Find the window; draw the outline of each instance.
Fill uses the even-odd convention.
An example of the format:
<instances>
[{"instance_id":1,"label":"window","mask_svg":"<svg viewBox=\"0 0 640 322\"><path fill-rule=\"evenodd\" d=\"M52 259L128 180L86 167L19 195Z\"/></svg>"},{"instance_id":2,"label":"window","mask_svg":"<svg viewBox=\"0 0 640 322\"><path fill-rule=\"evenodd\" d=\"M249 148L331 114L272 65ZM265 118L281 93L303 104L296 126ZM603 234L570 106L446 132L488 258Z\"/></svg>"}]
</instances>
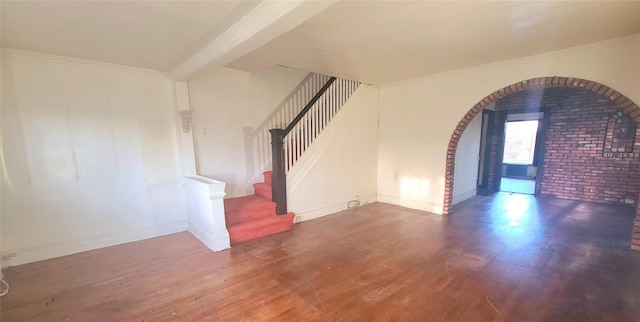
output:
<instances>
[{"instance_id":1,"label":"window","mask_svg":"<svg viewBox=\"0 0 640 322\"><path fill-rule=\"evenodd\" d=\"M534 120L532 121L511 121L506 123L504 151L503 158L503 163L508 164L531 165L533 164L538 126L538 120Z\"/></svg>"},{"instance_id":2,"label":"window","mask_svg":"<svg viewBox=\"0 0 640 322\"><path fill-rule=\"evenodd\" d=\"M632 118L620 112L612 114L608 122L604 151L604 157L614 157L618 158L631 157L635 157L634 152L634 145L636 137L637 124Z\"/></svg>"}]
</instances>

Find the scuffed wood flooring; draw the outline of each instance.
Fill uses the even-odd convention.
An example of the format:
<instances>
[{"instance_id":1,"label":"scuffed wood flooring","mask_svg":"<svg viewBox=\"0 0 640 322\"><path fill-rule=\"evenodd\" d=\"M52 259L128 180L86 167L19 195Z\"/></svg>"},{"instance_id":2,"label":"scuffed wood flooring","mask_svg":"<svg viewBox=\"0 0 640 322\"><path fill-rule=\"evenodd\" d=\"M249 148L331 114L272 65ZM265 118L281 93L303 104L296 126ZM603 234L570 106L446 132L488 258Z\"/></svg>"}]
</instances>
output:
<instances>
[{"instance_id":1,"label":"scuffed wood flooring","mask_svg":"<svg viewBox=\"0 0 640 322\"><path fill-rule=\"evenodd\" d=\"M640 253L628 250L634 214L634 208L502 193L491 196L479 196L456 207L453 215L447 217L376 203L296 225L292 231L238 245L227 251L213 253L187 232L97 250L6 269L5 278L11 285L11 293L1 299L1 320L6 321L432 321L640 321Z\"/></svg>"}]
</instances>

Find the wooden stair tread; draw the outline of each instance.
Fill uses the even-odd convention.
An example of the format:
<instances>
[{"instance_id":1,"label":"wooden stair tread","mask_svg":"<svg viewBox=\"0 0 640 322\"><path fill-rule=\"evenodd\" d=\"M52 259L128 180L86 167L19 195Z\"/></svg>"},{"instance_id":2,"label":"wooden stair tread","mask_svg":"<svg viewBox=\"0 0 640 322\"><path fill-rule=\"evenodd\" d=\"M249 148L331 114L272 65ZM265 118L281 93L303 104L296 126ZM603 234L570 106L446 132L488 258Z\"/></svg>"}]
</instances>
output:
<instances>
[{"instance_id":1,"label":"wooden stair tread","mask_svg":"<svg viewBox=\"0 0 640 322\"><path fill-rule=\"evenodd\" d=\"M270 185L272 184L272 171L267 171L263 173L264 181L266 183Z\"/></svg>"},{"instance_id":2,"label":"wooden stair tread","mask_svg":"<svg viewBox=\"0 0 640 322\"><path fill-rule=\"evenodd\" d=\"M262 182L258 183L255 183L253 186L255 187L266 188L270 190L271 188L271 184L265 183L266 182Z\"/></svg>"},{"instance_id":3,"label":"wooden stair tread","mask_svg":"<svg viewBox=\"0 0 640 322\"><path fill-rule=\"evenodd\" d=\"M271 235L292 229L293 225L294 214L290 213L281 216L276 215L276 203L272 202L271 171L267 171L263 173L265 182L254 183L255 195L224 199L226 223L232 245L237 243L251 240Z\"/></svg>"},{"instance_id":4,"label":"wooden stair tread","mask_svg":"<svg viewBox=\"0 0 640 322\"><path fill-rule=\"evenodd\" d=\"M276 204L270 200L261 196L254 195L240 197L230 198L224 200L225 212L232 212L249 210L257 208L269 208L273 207L275 209Z\"/></svg>"},{"instance_id":5,"label":"wooden stair tread","mask_svg":"<svg viewBox=\"0 0 640 322\"><path fill-rule=\"evenodd\" d=\"M263 183L256 183L252 186L254 186L255 194L264 198L271 198L272 196L272 189L271 184L266 183L262 182Z\"/></svg>"},{"instance_id":6,"label":"wooden stair tread","mask_svg":"<svg viewBox=\"0 0 640 322\"><path fill-rule=\"evenodd\" d=\"M275 215L254 220L246 222L237 223L237 224L228 225L228 229L241 230L270 225L270 224L277 223L290 220L292 224L294 215L295 214L289 213L288 214L277 216L279 215Z\"/></svg>"},{"instance_id":7,"label":"wooden stair tread","mask_svg":"<svg viewBox=\"0 0 640 322\"><path fill-rule=\"evenodd\" d=\"M230 236L231 245L242 242L257 239L263 237L272 235L286 231L291 230L293 226L293 220L294 216L291 212L284 215L278 216L274 214L272 217L267 217L232 225L228 225L228 229Z\"/></svg>"}]
</instances>

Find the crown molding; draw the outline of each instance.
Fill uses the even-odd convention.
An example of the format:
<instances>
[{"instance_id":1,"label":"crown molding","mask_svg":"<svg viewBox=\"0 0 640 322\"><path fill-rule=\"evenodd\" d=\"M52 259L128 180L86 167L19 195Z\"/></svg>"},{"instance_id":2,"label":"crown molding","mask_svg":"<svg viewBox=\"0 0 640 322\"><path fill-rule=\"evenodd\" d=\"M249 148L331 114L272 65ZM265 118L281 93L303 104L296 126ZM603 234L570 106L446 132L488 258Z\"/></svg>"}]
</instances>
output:
<instances>
[{"instance_id":1,"label":"crown molding","mask_svg":"<svg viewBox=\"0 0 640 322\"><path fill-rule=\"evenodd\" d=\"M71 57L43 53L2 47L0 52L2 56L14 57L46 62L57 63L92 68L96 68L114 71L130 73L148 76L152 76L166 78L170 78L169 74L156 70L136 67L102 62Z\"/></svg>"},{"instance_id":2,"label":"crown molding","mask_svg":"<svg viewBox=\"0 0 640 322\"><path fill-rule=\"evenodd\" d=\"M518 58L511 59L485 64L462 68L439 73L431 74L380 84L381 87L390 87L401 84L408 81L425 81L436 80L459 77L464 75L516 65L541 61L549 59L575 55L578 54L635 43L640 44L640 33L627 36L609 39L601 41L542 53Z\"/></svg>"}]
</instances>

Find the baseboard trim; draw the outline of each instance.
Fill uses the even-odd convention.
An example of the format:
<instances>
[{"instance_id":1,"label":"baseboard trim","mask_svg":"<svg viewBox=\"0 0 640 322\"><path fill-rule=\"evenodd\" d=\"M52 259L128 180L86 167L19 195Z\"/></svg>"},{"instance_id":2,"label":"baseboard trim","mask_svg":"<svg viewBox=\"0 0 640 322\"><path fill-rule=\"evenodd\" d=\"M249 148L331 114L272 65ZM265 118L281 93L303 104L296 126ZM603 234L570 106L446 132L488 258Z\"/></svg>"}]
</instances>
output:
<instances>
[{"instance_id":1,"label":"baseboard trim","mask_svg":"<svg viewBox=\"0 0 640 322\"><path fill-rule=\"evenodd\" d=\"M315 219L329 215L331 215L344 210L347 210L349 201L356 200L360 201L360 206L369 203L376 202L377 200L375 193L370 195L364 196L348 200L333 204L320 207L314 209L299 211L293 211L297 214L294 218L294 223L298 223Z\"/></svg>"},{"instance_id":2,"label":"baseboard trim","mask_svg":"<svg viewBox=\"0 0 640 322\"><path fill-rule=\"evenodd\" d=\"M208 232L201 229L192 224L193 223L188 223L188 231L195 237L213 251L221 251L230 248L230 238L228 233L221 237L216 238Z\"/></svg>"},{"instance_id":3,"label":"baseboard trim","mask_svg":"<svg viewBox=\"0 0 640 322\"><path fill-rule=\"evenodd\" d=\"M472 198L476 196L477 194L477 189L473 189L466 192L462 193L458 195L454 195L453 198L452 205L454 205Z\"/></svg>"},{"instance_id":4,"label":"baseboard trim","mask_svg":"<svg viewBox=\"0 0 640 322\"><path fill-rule=\"evenodd\" d=\"M442 204L437 204L423 201L413 200L407 200L399 198L395 196L386 195L382 194L378 194L377 197L378 202L386 203L400 206L413 209L425 211L436 214L441 215L443 214L443 209Z\"/></svg>"},{"instance_id":5,"label":"baseboard trim","mask_svg":"<svg viewBox=\"0 0 640 322\"><path fill-rule=\"evenodd\" d=\"M69 255L82 252L116 245L180 232L188 230L186 221L180 221L162 225L121 232L112 233L49 244L13 250L7 250L0 253L2 258L1 265L2 268L17 266L38 261Z\"/></svg>"}]
</instances>

